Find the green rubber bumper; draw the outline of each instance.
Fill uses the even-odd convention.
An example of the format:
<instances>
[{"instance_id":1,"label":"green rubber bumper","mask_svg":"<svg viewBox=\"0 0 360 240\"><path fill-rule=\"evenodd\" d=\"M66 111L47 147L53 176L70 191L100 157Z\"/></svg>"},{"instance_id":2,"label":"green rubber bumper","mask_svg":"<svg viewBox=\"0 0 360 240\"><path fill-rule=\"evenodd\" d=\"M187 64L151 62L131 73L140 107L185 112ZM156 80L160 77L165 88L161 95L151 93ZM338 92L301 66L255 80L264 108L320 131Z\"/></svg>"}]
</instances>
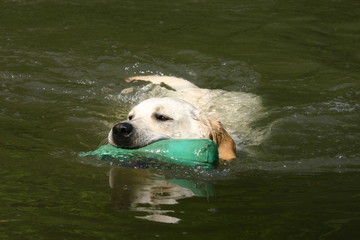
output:
<instances>
[{"instance_id":1,"label":"green rubber bumper","mask_svg":"<svg viewBox=\"0 0 360 240\"><path fill-rule=\"evenodd\" d=\"M199 167L207 169L216 168L219 162L218 151L216 144L211 139L171 139L169 140L164 140L158 141L144 147L136 149L124 149L115 147L111 145L104 145L93 151L82 153L79 155L83 157L88 156L92 156L115 163L120 163L120 165L126 165L136 166L136 164L145 165L148 163L150 167L157 163L164 163L175 164L192 167Z\"/></svg>"}]
</instances>

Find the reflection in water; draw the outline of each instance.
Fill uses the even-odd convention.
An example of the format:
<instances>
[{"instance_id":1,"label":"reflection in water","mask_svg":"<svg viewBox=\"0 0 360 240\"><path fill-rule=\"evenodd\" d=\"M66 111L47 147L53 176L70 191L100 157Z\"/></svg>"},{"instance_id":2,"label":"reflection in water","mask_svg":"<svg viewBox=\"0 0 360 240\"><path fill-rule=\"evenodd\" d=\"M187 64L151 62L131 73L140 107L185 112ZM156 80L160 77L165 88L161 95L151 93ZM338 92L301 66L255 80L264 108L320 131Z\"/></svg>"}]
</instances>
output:
<instances>
[{"instance_id":1,"label":"reflection in water","mask_svg":"<svg viewBox=\"0 0 360 240\"><path fill-rule=\"evenodd\" d=\"M112 204L115 209L137 211L148 213L144 216L137 216L137 218L145 219L158 222L171 223L178 223L181 219L166 215L174 211L168 210L162 210L160 205L170 205L177 204L178 200L195 196L202 197L206 197L214 195L214 191L213 186L209 183L186 179L168 179L147 169L111 168L109 176L109 182L110 186L113 190L112 195Z\"/></svg>"}]
</instances>

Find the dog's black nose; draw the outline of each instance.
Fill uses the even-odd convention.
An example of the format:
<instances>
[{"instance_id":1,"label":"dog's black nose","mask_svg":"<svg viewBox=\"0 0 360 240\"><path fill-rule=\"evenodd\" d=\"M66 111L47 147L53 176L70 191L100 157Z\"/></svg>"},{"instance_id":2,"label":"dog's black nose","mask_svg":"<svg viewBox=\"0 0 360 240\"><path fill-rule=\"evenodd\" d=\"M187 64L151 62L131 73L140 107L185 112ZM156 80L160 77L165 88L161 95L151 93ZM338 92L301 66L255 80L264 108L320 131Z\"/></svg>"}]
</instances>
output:
<instances>
[{"instance_id":1,"label":"dog's black nose","mask_svg":"<svg viewBox=\"0 0 360 240\"><path fill-rule=\"evenodd\" d=\"M123 123L119 123L114 126L112 130L112 134L115 136L120 137L129 137L131 134L133 130L133 126L131 124L124 122Z\"/></svg>"}]
</instances>

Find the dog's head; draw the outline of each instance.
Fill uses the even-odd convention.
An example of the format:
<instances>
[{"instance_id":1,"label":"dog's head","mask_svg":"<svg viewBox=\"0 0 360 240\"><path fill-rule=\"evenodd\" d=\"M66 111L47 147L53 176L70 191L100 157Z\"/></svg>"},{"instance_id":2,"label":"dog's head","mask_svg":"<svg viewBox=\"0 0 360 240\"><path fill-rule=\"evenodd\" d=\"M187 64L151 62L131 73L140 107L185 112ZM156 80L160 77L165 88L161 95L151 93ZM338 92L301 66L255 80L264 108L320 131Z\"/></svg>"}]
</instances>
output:
<instances>
[{"instance_id":1,"label":"dog's head","mask_svg":"<svg viewBox=\"0 0 360 240\"><path fill-rule=\"evenodd\" d=\"M158 140L169 139L205 139L209 138L215 141L218 146L220 158L227 160L235 158L236 154L235 145L233 140L218 121L212 121L207 118L203 117L201 113L192 105L182 100L174 98L151 98L140 103L131 110L128 116L128 120L116 124L111 130L108 136L109 143L117 147L126 148L140 148Z\"/></svg>"}]
</instances>

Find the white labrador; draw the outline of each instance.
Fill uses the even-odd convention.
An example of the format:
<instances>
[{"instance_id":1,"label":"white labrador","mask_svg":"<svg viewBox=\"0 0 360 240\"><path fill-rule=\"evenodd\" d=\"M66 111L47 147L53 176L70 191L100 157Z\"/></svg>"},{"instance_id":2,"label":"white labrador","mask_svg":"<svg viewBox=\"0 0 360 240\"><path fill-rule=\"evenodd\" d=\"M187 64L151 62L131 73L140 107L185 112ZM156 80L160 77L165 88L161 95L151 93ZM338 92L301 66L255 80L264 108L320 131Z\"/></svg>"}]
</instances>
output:
<instances>
[{"instance_id":1,"label":"white labrador","mask_svg":"<svg viewBox=\"0 0 360 240\"><path fill-rule=\"evenodd\" d=\"M252 136L249 125L255 113L259 111L260 105L260 100L257 96L248 93L228 92L221 90L216 90L202 89L184 79L174 77L160 76L138 76L125 80L129 82L136 80L143 80L159 85L164 84L165 87L153 88L144 95L160 95L161 97L151 98L143 101L134 107L128 115L128 120L116 124L111 130L108 136L108 141L115 146L125 148L138 148L162 139L211 139L218 145L219 157L224 160L230 160L236 158L236 146L233 139L223 126L223 121L229 126L237 127L240 133L235 130L236 134L240 134L243 142L249 141L253 141L257 138ZM122 94L132 92L128 88Z\"/></svg>"}]
</instances>

